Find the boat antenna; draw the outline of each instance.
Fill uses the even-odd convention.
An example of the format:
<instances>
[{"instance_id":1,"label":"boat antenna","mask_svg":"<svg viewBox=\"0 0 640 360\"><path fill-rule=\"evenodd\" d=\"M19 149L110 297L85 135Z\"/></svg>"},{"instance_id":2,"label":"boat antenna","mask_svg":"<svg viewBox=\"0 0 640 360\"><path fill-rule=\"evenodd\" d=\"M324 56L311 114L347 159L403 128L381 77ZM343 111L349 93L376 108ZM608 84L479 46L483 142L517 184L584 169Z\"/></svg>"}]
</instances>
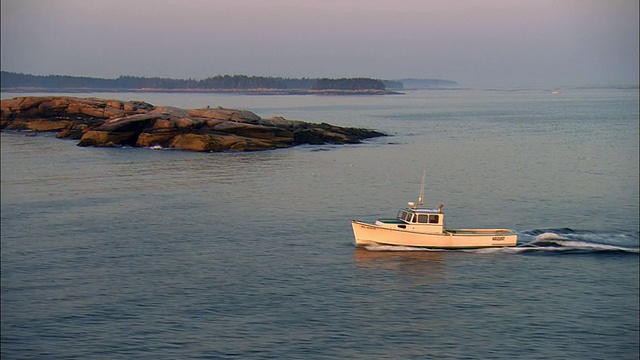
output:
<instances>
[{"instance_id":1,"label":"boat antenna","mask_svg":"<svg viewBox=\"0 0 640 360\"><path fill-rule=\"evenodd\" d=\"M427 169L423 170L423 175L421 184L421 188L420 193L418 199L418 204L419 206L423 205L423 200L425 188L426 170Z\"/></svg>"}]
</instances>

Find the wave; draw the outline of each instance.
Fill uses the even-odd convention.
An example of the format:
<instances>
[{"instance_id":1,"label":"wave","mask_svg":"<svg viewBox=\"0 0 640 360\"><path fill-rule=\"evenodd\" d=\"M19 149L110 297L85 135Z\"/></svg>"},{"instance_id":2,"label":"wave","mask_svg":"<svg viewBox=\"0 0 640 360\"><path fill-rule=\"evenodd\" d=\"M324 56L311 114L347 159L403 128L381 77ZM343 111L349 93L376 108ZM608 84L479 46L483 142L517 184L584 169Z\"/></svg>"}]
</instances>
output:
<instances>
[{"instance_id":1,"label":"wave","mask_svg":"<svg viewBox=\"0 0 640 360\"><path fill-rule=\"evenodd\" d=\"M519 243L514 247L469 249L440 249L408 247L404 246L370 245L364 248L371 251L392 251L403 252L416 251L439 252L459 252L480 253L484 254L493 253L517 254L524 253L545 253L549 254L558 253L566 254L603 253L617 253L640 254L639 237L639 232L603 232L583 230L575 230L568 228L560 229L539 229L519 231Z\"/></svg>"}]
</instances>

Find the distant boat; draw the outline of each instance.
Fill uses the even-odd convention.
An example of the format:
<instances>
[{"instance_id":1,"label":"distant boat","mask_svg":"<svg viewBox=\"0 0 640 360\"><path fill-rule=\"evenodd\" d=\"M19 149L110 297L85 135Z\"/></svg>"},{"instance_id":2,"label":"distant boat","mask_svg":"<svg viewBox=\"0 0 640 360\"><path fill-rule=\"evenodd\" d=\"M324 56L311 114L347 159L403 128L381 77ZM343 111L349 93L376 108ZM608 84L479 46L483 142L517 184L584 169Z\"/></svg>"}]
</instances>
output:
<instances>
[{"instance_id":1,"label":"distant boat","mask_svg":"<svg viewBox=\"0 0 640 360\"><path fill-rule=\"evenodd\" d=\"M517 245L517 234L514 230L506 229L458 229L446 228L444 224L444 216L441 205L436 209L432 209L421 207L424 193L424 174L423 177L422 187L417 206L412 202L408 203L409 207L400 209L396 218L392 219L378 219L372 224L352 219L352 225L356 246L379 245L418 247L445 249L483 248L488 247L512 247Z\"/></svg>"},{"instance_id":2,"label":"distant boat","mask_svg":"<svg viewBox=\"0 0 640 360\"><path fill-rule=\"evenodd\" d=\"M560 94L562 93L558 90L553 90L551 93L551 94L556 95Z\"/></svg>"}]
</instances>

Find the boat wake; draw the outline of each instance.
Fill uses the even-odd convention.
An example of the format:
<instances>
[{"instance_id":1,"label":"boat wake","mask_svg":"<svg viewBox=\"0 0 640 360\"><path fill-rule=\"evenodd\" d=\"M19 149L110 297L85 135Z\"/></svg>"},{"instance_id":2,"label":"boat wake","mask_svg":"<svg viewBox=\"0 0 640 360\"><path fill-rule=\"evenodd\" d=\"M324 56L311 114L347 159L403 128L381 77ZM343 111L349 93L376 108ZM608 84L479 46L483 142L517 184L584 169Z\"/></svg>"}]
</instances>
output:
<instances>
[{"instance_id":1,"label":"boat wake","mask_svg":"<svg viewBox=\"0 0 640 360\"><path fill-rule=\"evenodd\" d=\"M443 249L417 248L401 246L375 245L365 246L368 251L412 251L445 252L495 253L516 254L524 253L569 254L604 253L617 253L640 254L639 239L639 233L627 232L602 232L582 230L575 230L568 228L561 229L541 229L518 231L519 237L518 245L514 247L470 249L451 250Z\"/></svg>"},{"instance_id":2,"label":"boat wake","mask_svg":"<svg viewBox=\"0 0 640 360\"><path fill-rule=\"evenodd\" d=\"M538 229L518 232L523 242L518 244L517 248L523 251L571 252L576 253L596 253L600 252L607 253L614 252L631 253L640 254L639 239L639 234L630 232L602 232L583 230L575 230L568 228L561 229Z\"/></svg>"},{"instance_id":3,"label":"boat wake","mask_svg":"<svg viewBox=\"0 0 640 360\"><path fill-rule=\"evenodd\" d=\"M364 248L371 251L392 251L403 252L401 251L408 252L436 252L453 251L457 250L451 250L431 248L415 247L402 246L386 245L365 245Z\"/></svg>"}]
</instances>

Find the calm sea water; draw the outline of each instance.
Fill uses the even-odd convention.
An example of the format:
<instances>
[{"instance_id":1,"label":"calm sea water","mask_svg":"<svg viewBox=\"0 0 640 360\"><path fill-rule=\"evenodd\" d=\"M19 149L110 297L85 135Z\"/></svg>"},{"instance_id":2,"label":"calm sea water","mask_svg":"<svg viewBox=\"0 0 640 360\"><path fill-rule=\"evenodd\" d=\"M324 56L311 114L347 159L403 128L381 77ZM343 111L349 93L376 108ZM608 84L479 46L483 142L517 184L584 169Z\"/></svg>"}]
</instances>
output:
<instances>
[{"instance_id":1,"label":"calm sea water","mask_svg":"<svg viewBox=\"0 0 640 360\"><path fill-rule=\"evenodd\" d=\"M264 117L274 116L381 130L392 135L349 146L309 146L255 153L195 153L169 150L81 148L73 141L5 132L1 134L1 182L2 358L137 358L160 359L192 358L373 359L637 359L639 354L638 89L565 89L558 96L542 90L496 91L417 91L397 96L239 96L200 94L77 94L191 108L208 105L249 109ZM355 249L349 220L395 216L397 209L418 196L423 169L427 170L426 205L443 204L449 227L508 227L520 232L518 248L464 251L431 251L384 247Z\"/></svg>"}]
</instances>

